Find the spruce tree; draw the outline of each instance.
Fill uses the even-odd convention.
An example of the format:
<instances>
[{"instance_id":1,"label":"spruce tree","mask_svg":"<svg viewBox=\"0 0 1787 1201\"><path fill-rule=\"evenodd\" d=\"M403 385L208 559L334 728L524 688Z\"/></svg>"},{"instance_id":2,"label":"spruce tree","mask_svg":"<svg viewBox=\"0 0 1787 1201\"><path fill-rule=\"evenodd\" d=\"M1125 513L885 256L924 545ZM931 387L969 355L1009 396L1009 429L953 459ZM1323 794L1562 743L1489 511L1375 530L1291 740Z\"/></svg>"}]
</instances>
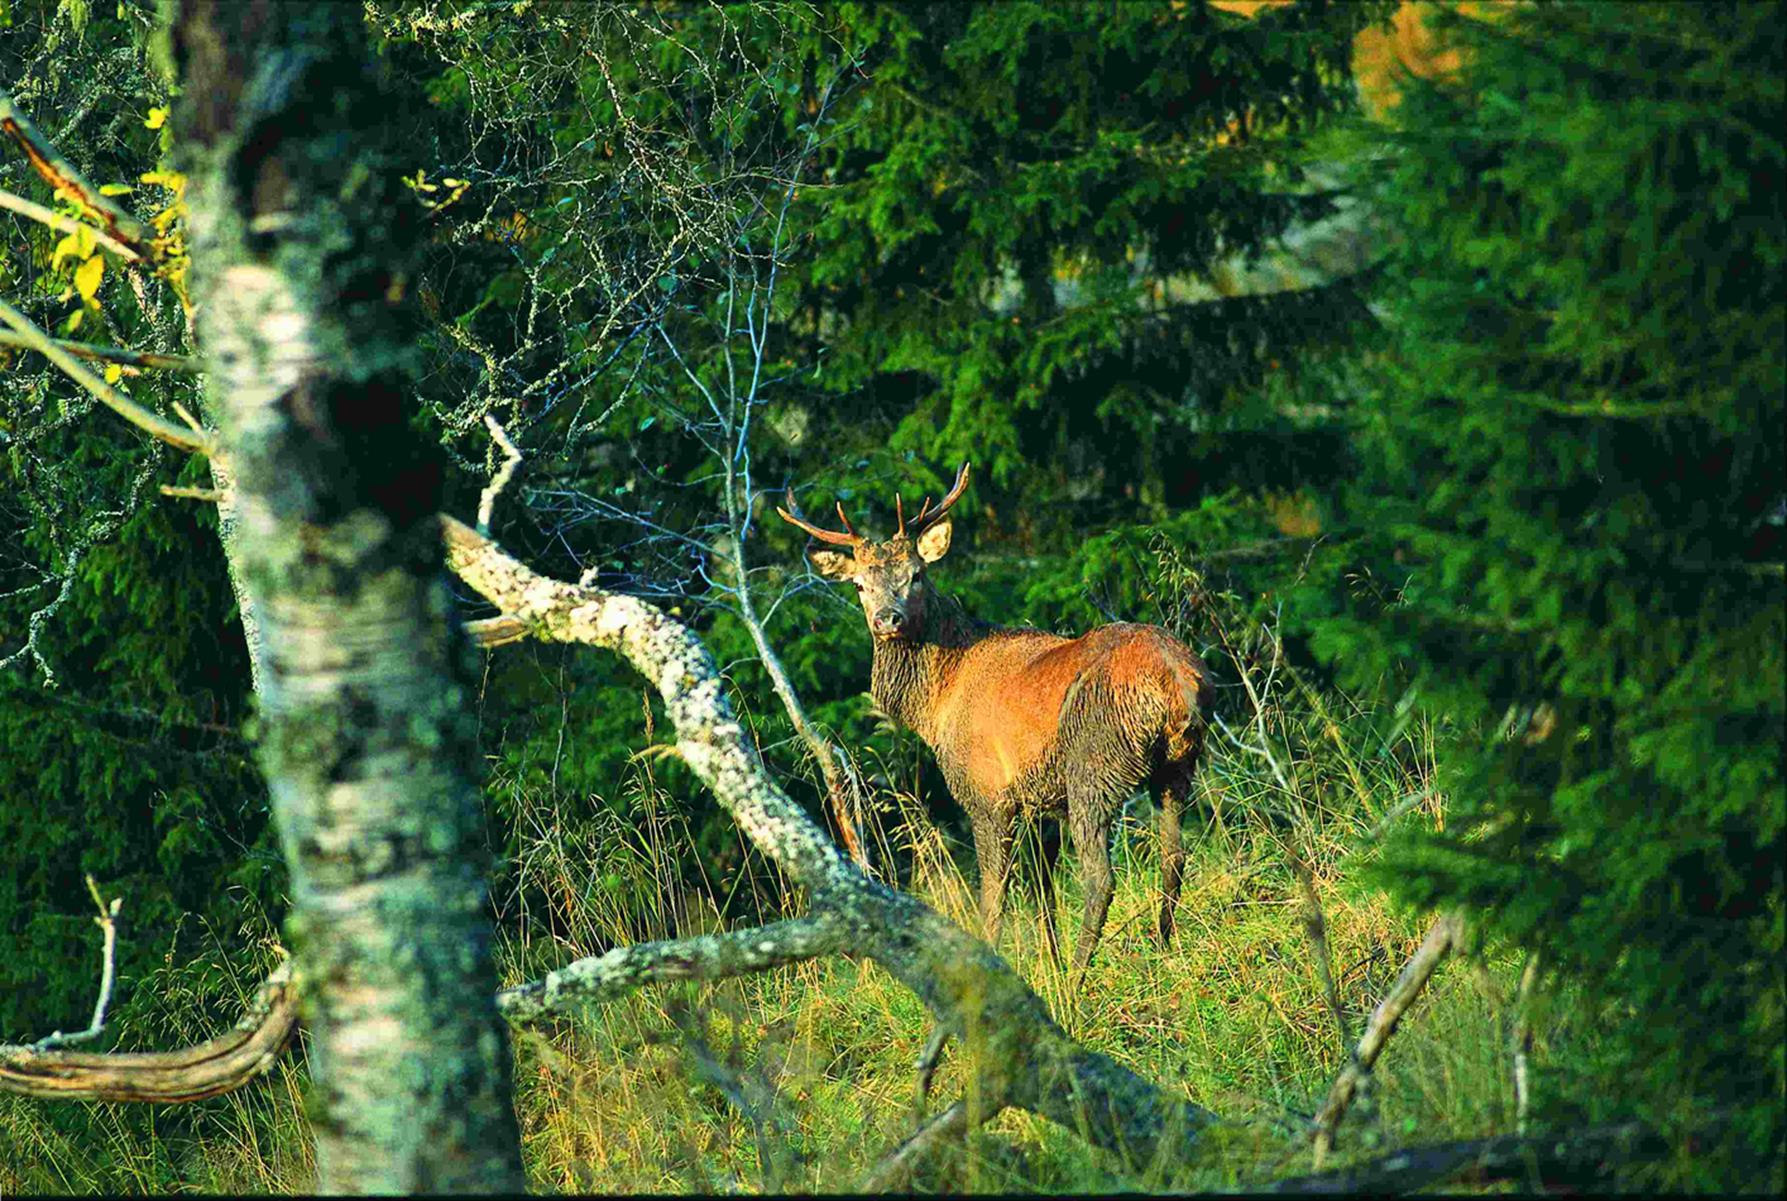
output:
<instances>
[{"instance_id":1,"label":"spruce tree","mask_svg":"<svg viewBox=\"0 0 1787 1201\"><path fill-rule=\"evenodd\" d=\"M1392 677L1457 726L1446 760L1449 805L1445 827L1392 845L1380 873L1410 903L1463 906L1485 932L1536 950L1604 1019L1579 1056L1540 1078L1555 1118L1629 1116L1693 1125L1714 1109L1780 1180L1783 1076L1783 556L1787 519L1783 456L1782 8L1772 4L1563 4L1445 16L1439 29L1464 52L1454 77L1410 84L1375 201L1400 234L1380 297L1390 334L1357 428L1358 476L1341 521L1364 534L1307 604L1321 610L1315 645L1356 682Z\"/></svg>"}]
</instances>

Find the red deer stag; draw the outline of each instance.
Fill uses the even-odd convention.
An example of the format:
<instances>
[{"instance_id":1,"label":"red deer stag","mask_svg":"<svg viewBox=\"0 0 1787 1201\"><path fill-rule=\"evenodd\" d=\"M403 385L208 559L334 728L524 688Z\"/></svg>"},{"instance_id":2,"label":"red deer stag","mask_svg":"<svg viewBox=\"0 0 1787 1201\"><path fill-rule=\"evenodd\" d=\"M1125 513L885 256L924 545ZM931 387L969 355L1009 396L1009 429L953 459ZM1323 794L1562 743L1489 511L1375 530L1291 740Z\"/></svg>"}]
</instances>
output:
<instances>
[{"instance_id":1,"label":"red deer stag","mask_svg":"<svg viewBox=\"0 0 1787 1201\"><path fill-rule=\"evenodd\" d=\"M1004 628L977 621L927 581L926 569L948 551L953 527L945 515L966 488L970 466L964 463L949 494L933 510L927 501L910 524L896 496L897 531L887 541L872 541L856 533L838 504L843 531L824 530L783 509L779 516L823 543L851 551L812 549L810 559L823 578L854 582L873 638L872 694L882 709L917 733L932 749L951 793L971 817L980 872L982 918L990 941L998 938L1016 820L1020 815L1063 819L1080 858L1085 907L1072 963L1083 972L1099 940L1113 891L1108 839L1122 800L1145 783L1159 802L1164 890L1157 932L1163 945L1170 940L1183 866L1179 815L1201 752L1210 697L1205 667L1195 654L1161 627L1112 623L1074 639L1030 629ZM1051 952L1059 957L1052 878L1059 839L1045 843L1037 885Z\"/></svg>"}]
</instances>

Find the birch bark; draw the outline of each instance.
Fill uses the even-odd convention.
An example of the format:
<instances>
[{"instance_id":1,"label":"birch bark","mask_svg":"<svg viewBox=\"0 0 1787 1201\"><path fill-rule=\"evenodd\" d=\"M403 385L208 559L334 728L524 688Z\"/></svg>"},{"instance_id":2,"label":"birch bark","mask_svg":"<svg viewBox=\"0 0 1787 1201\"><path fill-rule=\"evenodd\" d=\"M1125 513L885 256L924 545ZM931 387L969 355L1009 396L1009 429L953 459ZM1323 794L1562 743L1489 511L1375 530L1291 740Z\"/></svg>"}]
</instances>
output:
<instances>
[{"instance_id":1,"label":"birch bark","mask_svg":"<svg viewBox=\"0 0 1787 1201\"><path fill-rule=\"evenodd\" d=\"M287 932L297 957L309 1043L320 1190L327 1192L466 1192L523 1188L505 1028L496 1011L482 818L475 786L467 649L444 579L437 511L440 471L408 425L402 400L414 371L414 340L399 303L418 234L385 126L398 103L379 89L356 5L185 0L173 32L185 88L181 111L199 331L214 375L210 393L235 490L229 548L258 625L262 763L292 880Z\"/></svg>"}]
</instances>

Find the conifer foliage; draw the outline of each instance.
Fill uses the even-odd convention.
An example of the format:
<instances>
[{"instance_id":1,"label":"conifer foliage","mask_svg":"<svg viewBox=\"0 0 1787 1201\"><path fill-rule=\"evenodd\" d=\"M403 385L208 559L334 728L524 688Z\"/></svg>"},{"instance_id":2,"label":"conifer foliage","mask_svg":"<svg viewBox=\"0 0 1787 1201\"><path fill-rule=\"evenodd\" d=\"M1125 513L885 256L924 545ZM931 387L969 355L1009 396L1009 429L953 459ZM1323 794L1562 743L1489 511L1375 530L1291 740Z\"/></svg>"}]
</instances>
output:
<instances>
[{"instance_id":1,"label":"conifer foliage","mask_svg":"<svg viewBox=\"0 0 1787 1201\"><path fill-rule=\"evenodd\" d=\"M1553 1103L1642 1110L1665 1123L1735 1109L1754 1149L1779 1151L1782 1084L1784 522L1783 415L1782 8L1763 4L1570 4L1451 16L1442 31L1465 51L1458 75L1412 87L1398 114L1398 142L1375 192L1387 222L1402 231L1382 292L1392 337L1355 438L1361 471L1346 520L1370 532L1343 590L1304 593L1327 612L1316 646L1357 680L1393 676L1457 722L1446 829L1395 846L1382 873L1409 902L1462 905L1486 927L1536 949L1605 1000L1605 1073L1550 1080Z\"/></svg>"}]
</instances>

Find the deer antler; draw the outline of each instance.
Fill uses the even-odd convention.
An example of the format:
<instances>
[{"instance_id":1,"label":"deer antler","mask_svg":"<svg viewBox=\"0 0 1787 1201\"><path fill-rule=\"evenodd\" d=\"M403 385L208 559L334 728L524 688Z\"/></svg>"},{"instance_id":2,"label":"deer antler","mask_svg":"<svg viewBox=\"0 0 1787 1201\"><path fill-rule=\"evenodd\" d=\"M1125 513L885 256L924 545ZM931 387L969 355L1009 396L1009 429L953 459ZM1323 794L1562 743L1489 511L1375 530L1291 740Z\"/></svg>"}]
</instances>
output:
<instances>
[{"instance_id":1,"label":"deer antler","mask_svg":"<svg viewBox=\"0 0 1787 1201\"><path fill-rule=\"evenodd\" d=\"M902 532L908 532L915 538L943 517L949 508L959 499L967 485L971 464L965 461L960 468L955 481L950 490L935 509L931 508L928 496L913 521L911 529L907 531L902 513L900 524ZM896 510L900 508L899 500L896 496Z\"/></svg>"},{"instance_id":2,"label":"deer antler","mask_svg":"<svg viewBox=\"0 0 1787 1201\"><path fill-rule=\"evenodd\" d=\"M777 513L786 521L803 530L816 539L829 544L854 548L861 545L864 539L856 533L846 517L840 501L836 505L838 516L845 532L831 531L813 525L785 509L777 507ZM795 502L790 490L789 502L792 506Z\"/></svg>"}]
</instances>

